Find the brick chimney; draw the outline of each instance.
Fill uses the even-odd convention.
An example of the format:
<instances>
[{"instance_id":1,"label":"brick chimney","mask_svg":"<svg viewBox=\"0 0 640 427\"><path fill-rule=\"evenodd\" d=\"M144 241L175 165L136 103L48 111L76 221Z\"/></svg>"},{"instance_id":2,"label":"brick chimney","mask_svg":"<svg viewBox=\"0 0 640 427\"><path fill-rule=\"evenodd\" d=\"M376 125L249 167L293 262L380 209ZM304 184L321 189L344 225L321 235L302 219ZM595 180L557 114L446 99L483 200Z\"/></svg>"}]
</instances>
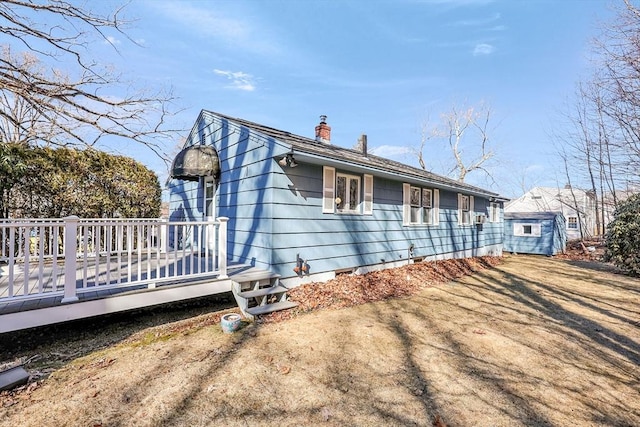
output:
<instances>
[{"instance_id":1,"label":"brick chimney","mask_svg":"<svg viewBox=\"0 0 640 427\"><path fill-rule=\"evenodd\" d=\"M330 144L330 139L331 127L326 124L326 120L327 116L322 114L320 117L320 124L315 127L316 141L324 143Z\"/></svg>"}]
</instances>

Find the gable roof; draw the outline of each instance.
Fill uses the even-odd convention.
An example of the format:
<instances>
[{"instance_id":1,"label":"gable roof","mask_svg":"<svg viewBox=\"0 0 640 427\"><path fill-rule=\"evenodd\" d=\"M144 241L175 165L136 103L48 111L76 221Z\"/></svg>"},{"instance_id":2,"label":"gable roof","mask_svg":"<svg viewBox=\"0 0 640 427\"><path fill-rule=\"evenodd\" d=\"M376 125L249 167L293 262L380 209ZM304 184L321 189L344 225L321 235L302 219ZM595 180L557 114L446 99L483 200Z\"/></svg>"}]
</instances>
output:
<instances>
[{"instance_id":1,"label":"gable roof","mask_svg":"<svg viewBox=\"0 0 640 427\"><path fill-rule=\"evenodd\" d=\"M560 211L564 212L568 209L573 210L577 209L581 211L586 210L586 200L591 197L588 191L578 188L533 187L519 198L512 200L505 205L505 212L553 211Z\"/></svg>"},{"instance_id":2,"label":"gable roof","mask_svg":"<svg viewBox=\"0 0 640 427\"><path fill-rule=\"evenodd\" d=\"M561 212L507 212L503 215L505 220L546 220L553 219L557 216L562 216L563 220L564 218Z\"/></svg>"},{"instance_id":3,"label":"gable roof","mask_svg":"<svg viewBox=\"0 0 640 427\"><path fill-rule=\"evenodd\" d=\"M257 133L270 137L291 147L294 154L300 153L343 162L375 171L391 173L400 177L405 177L420 181L429 183L437 187L451 188L470 193L494 198L507 201L496 193L458 181L396 161L369 154L365 155L359 150L341 147L337 145L319 142L311 138L297 135L243 119L237 118L214 112L203 110L202 114L208 114L216 116Z\"/></svg>"}]
</instances>

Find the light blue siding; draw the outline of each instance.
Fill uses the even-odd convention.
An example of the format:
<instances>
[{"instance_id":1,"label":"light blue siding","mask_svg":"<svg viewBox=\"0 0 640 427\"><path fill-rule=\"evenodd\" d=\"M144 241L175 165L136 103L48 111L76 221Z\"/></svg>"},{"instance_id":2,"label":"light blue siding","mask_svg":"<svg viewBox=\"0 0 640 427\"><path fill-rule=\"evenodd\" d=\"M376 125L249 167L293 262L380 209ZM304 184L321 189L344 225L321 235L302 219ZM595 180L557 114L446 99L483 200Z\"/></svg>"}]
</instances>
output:
<instances>
[{"instance_id":1,"label":"light blue siding","mask_svg":"<svg viewBox=\"0 0 640 427\"><path fill-rule=\"evenodd\" d=\"M297 256L307 261L312 274L406 260L409 246L414 245L413 257L427 257L442 254L452 255L502 244L503 223L486 223L481 226L458 226L457 192L440 189L440 225L403 226L403 181L373 176L373 215L322 213L323 167L318 164L301 163L295 168L282 168L277 162L289 149L280 143L252 133L217 117L203 115L196 124L188 140L188 144L206 143L214 146L220 158L221 176L217 187L216 216L228 216L228 249L230 261L250 264L273 271L284 277L293 277ZM170 215L198 220L203 215L202 182L170 181ZM489 200L476 196L474 210L488 215ZM338 168L335 171L363 177L362 173Z\"/></svg>"},{"instance_id":2,"label":"light blue siding","mask_svg":"<svg viewBox=\"0 0 640 427\"><path fill-rule=\"evenodd\" d=\"M515 253L545 255L550 256L558 254L565 250L567 237L564 217L560 214L548 213L529 213L530 218L525 217L526 213L507 214L504 223L504 251ZM514 226L524 224L528 225L535 224L540 224L540 236L518 236L514 234Z\"/></svg>"}]
</instances>

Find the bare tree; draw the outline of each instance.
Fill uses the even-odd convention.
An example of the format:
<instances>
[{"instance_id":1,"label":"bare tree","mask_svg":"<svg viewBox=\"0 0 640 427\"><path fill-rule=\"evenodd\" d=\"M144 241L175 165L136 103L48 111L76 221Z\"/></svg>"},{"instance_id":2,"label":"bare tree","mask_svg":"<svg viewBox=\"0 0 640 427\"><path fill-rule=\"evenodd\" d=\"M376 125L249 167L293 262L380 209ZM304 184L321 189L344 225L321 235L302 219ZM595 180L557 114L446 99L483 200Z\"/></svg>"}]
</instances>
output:
<instances>
[{"instance_id":1,"label":"bare tree","mask_svg":"<svg viewBox=\"0 0 640 427\"><path fill-rule=\"evenodd\" d=\"M482 102L478 106L459 108L455 106L445 113L441 114L441 122L436 126L430 129L427 121L423 123L421 129L421 142L418 154L418 160L422 168L426 170L426 166L423 155L424 150L433 139L445 140L453 156L454 164L447 173L455 176L460 182L464 182L468 174L475 171L483 171L488 177L492 177L490 170L486 167L488 162L496 156L491 146L490 135L490 122L493 114L490 106Z\"/></svg>"},{"instance_id":2,"label":"bare tree","mask_svg":"<svg viewBox=\"0 0 640 427\"><path fill-rule=\"evenodd\" d=\"M28 143L47 143L59 145L93 145L106 136L121 137L144 144L164 159L163 142L173 138L177 130L165 127L173 97L169 91L160 90L152 91L133 89L122 77L92 58L89 47L97 40L110 42L112 33L128 39L124 29L128 23L120 18L122 7L109 14L94 12L70 1L52 0L45 2L34 2L27 0L0 0L0 32L4 37L0 59L0 116L3 128L3 137ZM64 71L54 67L64 63Z\"/></svg>"},{"instance_id":3,"label":"bare tree","mask_svg":"<svg viewBox=\"0 0 640 427\"><path fill-rule=\"evenodd\" d=\"M604 25L601 36L595 41L596 63L599 72L594 74L593 81L599 88L598 109L616 125L610 131L609 137L613 138L612 144L618 147L623 154L622 162L619 166L624 169L624 173L631 178L634 184L640 183L640 179L637 172L640 168L640 67L637 62L640 55L640 10L629 0L624 0L624 6L620 8L614 20Z\"/></svg>"},{"instance_id":4,"label":"bare tree","mask_svg":"<svg viewBox=\"0 0 640 427\"><path fill-rule=\"evenodd\" d=\"M625 0L614 20L603 25L600 37L594 41L594 71L588 80L579 83L572 104L564 116L567 122L566 132L557 138L560 143L558 154L564 165L567 181L573 181L589 190L595 201L595 216L597 233L603 234L613 212L618 205L622 195L619 189L637 187L640 183L640 87L640 67L637 62L640 55L640 10L629 0Z\"/></svg>"}]
</instances>

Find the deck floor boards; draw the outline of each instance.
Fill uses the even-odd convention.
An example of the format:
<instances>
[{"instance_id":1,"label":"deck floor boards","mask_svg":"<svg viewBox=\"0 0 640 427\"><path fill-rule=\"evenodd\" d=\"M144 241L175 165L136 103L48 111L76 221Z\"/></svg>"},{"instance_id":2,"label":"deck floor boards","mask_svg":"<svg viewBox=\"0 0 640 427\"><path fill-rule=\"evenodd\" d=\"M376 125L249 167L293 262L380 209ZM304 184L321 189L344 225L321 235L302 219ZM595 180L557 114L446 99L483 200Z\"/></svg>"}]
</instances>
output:
<instances>
[{"instance_id":1,"label":"deck floor boards","mask_svg":"<svg viewBox=\"0 0 640 427\"><path fill-rule=\"evenodd\" d=\"M121 266L119 273L122 281L128 279L130 270L133 278L141 281L129 285L117 283L117 279L111 280L112 284L83 286L83 281L79 278L84 266L78 263L76 287L78 302L62 304L64 286L58 285L55 293L50 281L45 288L46 292L38 294L37 280L40 267L30 268L28 287L31 292L25 297L21 291L15 298L8 298L8 275L0 276L0 323L15 322L11 319L28 316L37 317L40 313L64 310L69 319L82 318L121 310L114 308L105 309L101 312L88 312L86 307L93 306L100 300L113 299L114 303L97 305L99 307L113 305L128 309L125 307L142 307L183 300L190 295L194 297L217 294L231 291L231 281L235 275L242 275L266 272L244 264L230 265L227 272L229 278L219 279L217 273L200 274L196 276L178 277L158 281L156 277L137 279L137 267ZM51 315L51 322L30 320L38 325L65 321L60 315ZM176 260L166 257L166 264L160 267L168 270L176 267ZM191 259L183 259L178 264L180 269L190 270ZM12 326L0 327L0 333L20 329ZM106 271L106 263L97 268ZM19 290L23 291L23 283L21 278ZM112 260L109 268L115 272ZM141 298L141 294L148 294L148 297ZM65 267L59 264L58 271ZM48 265L49 273L54 269ZM140 269L146 273L146 266ZM132 302L127 302L126 298L131 298ZM43 275L51 279L52 275ZM14 286L15 295L18 287Z\"/></svg>"}]
</instances>

